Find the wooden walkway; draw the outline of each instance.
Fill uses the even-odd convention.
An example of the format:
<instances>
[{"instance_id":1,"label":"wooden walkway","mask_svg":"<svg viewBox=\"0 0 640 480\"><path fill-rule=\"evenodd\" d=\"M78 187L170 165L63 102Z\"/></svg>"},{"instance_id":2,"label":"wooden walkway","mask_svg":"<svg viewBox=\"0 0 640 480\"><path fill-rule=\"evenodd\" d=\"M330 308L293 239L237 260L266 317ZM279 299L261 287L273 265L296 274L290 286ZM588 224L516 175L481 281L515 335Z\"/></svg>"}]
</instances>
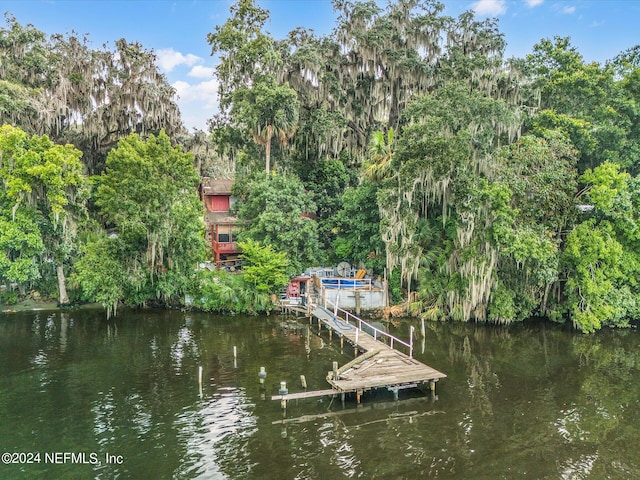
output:
<instances>
[{"instance_id":1,"label":"wooden walkway","mask_svg":"<svg viewBox=\"0 0 640 480\"><path fill-rule=\"evenodd\" d=\"M369 324L363 320L341 309L335 309L333 312L321 306L311 305L311 312L320 324L330 331L330 336L334 333L354 346L356 353L361 352L355 359L339 368L336 361L333 369L326 378L332 389L315 392L303 392L299 394L277 395L271 398L285 401L289 399L350 393L356 393L359 404L362 393L373 389L385 388L393 392L396 399L399 389L414 388L421 384L428 384L431 390L435 391L435 383L447 375L412 358L413 348L413 328L411 328L411 338L409 342L405 342ZM404 348L410 353L406 354L394 347Z\"/></svg>"}]
</instances>

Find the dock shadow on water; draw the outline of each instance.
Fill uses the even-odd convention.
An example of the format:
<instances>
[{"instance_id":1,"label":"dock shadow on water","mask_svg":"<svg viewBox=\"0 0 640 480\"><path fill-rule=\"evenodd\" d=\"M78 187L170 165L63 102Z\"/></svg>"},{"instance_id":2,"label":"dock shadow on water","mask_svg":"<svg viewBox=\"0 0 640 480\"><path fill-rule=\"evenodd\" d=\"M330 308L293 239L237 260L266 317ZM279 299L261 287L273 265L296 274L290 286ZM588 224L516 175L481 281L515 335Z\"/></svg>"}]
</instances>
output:
<instances>
[{"instance_id":1,"label":"dock shadow on water","mask_svg":"<svg viewBox=\"0 0 640 480\"><path fill-rule=\"evenodd\" d=\"M422 478L457 479L614 479L640 478L640 455L636 446L640 433L639 333L635 330L605 331L586 337L543 323L527 323L506 328L471 324L427 324L424 337L416 324L415 358L448 374L438 385L437 396L414 390L400 391L398 402L386 389L365 393L359 406L353 398L311 398L289 402L285 413L272 398L285 380L290 392L303 392L300 376L304 375L308 390L328 389L326 378L335 360L342 365L353 359L353 349L313 327L304 319L281 317L225 317L203 314L160 311L123 311L109 322L100 310L19 312L0 316L0 453L9 453L0 466L0 478L197 479L324 479L347 478L411 479ZM407 338L410 324L405 322L391 332L399 338ZM262 366L267 378L258 378Z\"/></svg>"}]
</instances>

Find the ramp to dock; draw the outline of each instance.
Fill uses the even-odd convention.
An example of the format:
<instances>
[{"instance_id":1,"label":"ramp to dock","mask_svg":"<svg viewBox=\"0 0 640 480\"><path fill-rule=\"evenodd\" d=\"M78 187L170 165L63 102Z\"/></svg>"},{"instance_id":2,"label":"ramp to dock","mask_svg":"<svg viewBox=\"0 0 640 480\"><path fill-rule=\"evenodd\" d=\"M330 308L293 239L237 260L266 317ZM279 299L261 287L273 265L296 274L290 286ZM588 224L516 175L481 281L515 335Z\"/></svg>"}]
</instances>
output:
<instances>
[{"instance_id":1,"label":"ramp to dock","mask_svg":"<svg viewBox=\"0 0 640 480\"><path fill-rule=\"evenodd\" d=\"M287 400L297 398L306 398L355 392L359 404L361 394L371 389L386 388L397 395L398 390L415 387L421 384L429 384L430 389L435 391L435 382L447 375L413 358L413 326L410 330L410 341L406 342L370 324L349 312L334 307L334 311L312 303L309 309L320 325L348 341L360 355L340 368L336 368L328 374L327 381L332 388L324 391L272 396L273 399ZM405 353L397 348L403 348L410 353Z\"/></svg>"}]
</instances>

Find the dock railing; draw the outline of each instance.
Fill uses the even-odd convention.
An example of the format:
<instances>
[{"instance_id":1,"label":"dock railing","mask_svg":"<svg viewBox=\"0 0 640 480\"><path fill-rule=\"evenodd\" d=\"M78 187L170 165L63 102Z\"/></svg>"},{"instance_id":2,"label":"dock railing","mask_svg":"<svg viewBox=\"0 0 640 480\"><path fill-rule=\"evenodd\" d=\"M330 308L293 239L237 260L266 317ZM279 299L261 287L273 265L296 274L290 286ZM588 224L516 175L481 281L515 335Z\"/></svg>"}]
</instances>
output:
<instances>
[{"instance_id":1,"label":"dock railing","mask_svg":"<svg viewBox=\"0 0 640 480\"><path fill-rule=\"evenodd\" d=\"M396 349L394 345L399 343L409 349L409 358L413 358L413 347L414 327L410 326L410 338L408 343L384 331L379 329L371 324L347 311L338 307L338 306L329 300L326 300L327 305L332 304L334 311L334 316L338 318L338 311L345 315L345 320L347 324L351 324L350 319L352 319L354 324L359 331L364 331L362 327L364 325L369 329L373 331L373 339L378 341L379 337L389 339L391 349Z\"/></svg>"},{"instance_id":2,"label":"dock railing","mask_svg":"<svg viewBox=\"0 0 640 480\"><path fill-rule=\"evenodd\" d=\"M371 278L356 279L352 278L332 277L321 278L321 285L326 288L330 289L353 290L363 289L364 290L371 290L373 287L373 283Z\"/></svg>"}]
</instances>

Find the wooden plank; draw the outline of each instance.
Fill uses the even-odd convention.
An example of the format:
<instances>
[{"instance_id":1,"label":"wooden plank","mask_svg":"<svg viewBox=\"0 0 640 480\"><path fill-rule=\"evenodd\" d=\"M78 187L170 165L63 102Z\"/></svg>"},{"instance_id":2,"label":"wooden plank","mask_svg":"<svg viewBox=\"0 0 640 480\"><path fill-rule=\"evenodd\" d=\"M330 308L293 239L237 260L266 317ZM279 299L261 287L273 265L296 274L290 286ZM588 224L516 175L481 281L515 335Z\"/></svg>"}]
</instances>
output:
<instances>
[{"instance_id":1,"label":"wooden plank","mask_svg":"<svg viewBox=\"0 0 640 480\"><path fill-rule=\"evenodd\" d=\"M319 397L339 394L340 392L334 389L330 389L326 390L312 391L304 392L292 393L285 395L276 395L272 396L271 400L291 400L309 398Z\"/></svg>"},{"instance_id":2,"label":"wooden plank","mask_svg":"<svg viewBox=\"0 0 640 480\"><path fill-rule=\"evenodd\" d=\"M333 411L310 415L303 415L299 417L276 420L272 421L272 425L283 424L282 425L303 423L337 417L354 415L352 416L356 417L364 412L374 410L397 409L400 403L404 407L410 407L414 405L421 410L415 410L400 414L396 413L383 417L382 421L388 421L395 418L405 418L409 416L414 416L419 417L429 415L444 414L444 411L422 411L432 399L426 397L415 397L413 398L400 398L399 400L387 401L381 401L365 406L361 406L357 408L350 408L343 410Z\"/></svg>"}]
</instances>

